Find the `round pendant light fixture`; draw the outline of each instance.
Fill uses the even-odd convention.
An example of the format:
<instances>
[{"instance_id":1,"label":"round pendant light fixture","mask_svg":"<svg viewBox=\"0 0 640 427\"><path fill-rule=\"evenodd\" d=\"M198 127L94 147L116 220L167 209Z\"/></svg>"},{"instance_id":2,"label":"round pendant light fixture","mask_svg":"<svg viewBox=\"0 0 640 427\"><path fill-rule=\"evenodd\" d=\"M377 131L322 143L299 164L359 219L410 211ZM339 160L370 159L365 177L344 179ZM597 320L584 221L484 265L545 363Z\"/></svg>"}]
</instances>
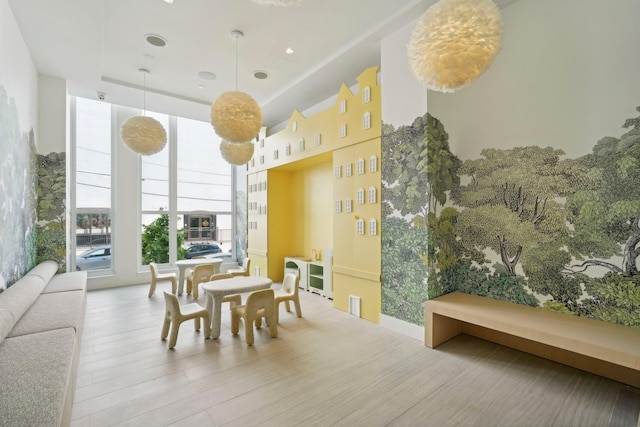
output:
<instances>
[{"instance_id":1,"label":"round pendant light fixture","mask_svg":"<svg viewBox=\"0 0 640 427\"><path fill-rule=\"evenodd\" d=\"M121 137L127 147L138 154L147 155L155 154L163 150L167 141L167 134L162 124L152 117L142 116L134 116L126 120L121 127Z\"/></svg>"},{"instance_id":2,"label":"round pendant light fixture","mask_svg":"<svg viewBox=\"0 0 640 427\"><path fill-rule=\"evenodd\" d=\"M220 151L224 160L233 165L242 165L247 163L252 158L254 151L254 145L251 141L241 142L231 142L226 140L222 140L220 146Z\"/></svg>"},{"instance_id":3,"label":"round pendant light fixture","mask_svg":"<svg viewBox=\"0 0 640 427\"><path fill-rule=\"evenodd\" d=\"M211 123L217 135L223 139L220 148L223 158L228 162L235 165L240 165L248 162L253 154L254 147L251 141L258 133L262 124L262 115L260 107L250 95L237 90L238 57L237 50L238 39L244 36L242 32L235 30L230 33L235 38L236 46L236 58L235 71L236 86L235 91L222 93L214 102L211 107ZM234 148L232 144L239 144Z\"/></svg>"},{"instance_id":4,"label":"round pendant light fixture","mask_svg":"<svg viewBox=\"0 0 640 427\"><path fill-rule=\"evenodd\" d=\"M234 91L222 93L211 106L211 122L217 134L222 138L232 142L245 142L255 137L258 133L262 124L262 117L261 110L258 104L251 96L243 92Z\"/></svg>"},{"instance_id":5,"label":"round pendant light fixture","mask_svg":"<svg viewBox=\"0 0 640 427\"><path fill-rule=\"evenodd\" d=\"M146 109L146 79L143 88L144 97L143 106L143 115L130 117L122 125L120 131L121 137L126 146L133 151L142 155L150 155L155 154L163 150L167 142L167 135L166 131L160 122L153 118L144 116ZM140 69L144 76L150 72L145 69Z\"/></svg>"},{"instance_id":6,"label":"round pendant light fixture","mask_svg":"<svg viewBox=\"0 0 640 427\"><path fill-rule=\"evenodd\" d=\"M443 92L452 92L466 86L482 75L490 66L501 48L503 29L500 11L492 0L441 0L429 8L419 20L411 36L408 47L409 64L413 73L428 89Z\"/></svg>"}]
</instances>

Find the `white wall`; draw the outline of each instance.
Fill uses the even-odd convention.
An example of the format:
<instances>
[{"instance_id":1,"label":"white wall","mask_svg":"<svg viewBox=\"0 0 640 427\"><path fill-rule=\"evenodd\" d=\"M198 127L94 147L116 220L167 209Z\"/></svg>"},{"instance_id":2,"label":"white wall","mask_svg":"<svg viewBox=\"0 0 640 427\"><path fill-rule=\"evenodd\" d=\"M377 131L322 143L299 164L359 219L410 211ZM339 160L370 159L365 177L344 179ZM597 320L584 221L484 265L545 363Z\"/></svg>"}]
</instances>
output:
<instances>
[{"instance_id":1,"label":"white wall","mask_svg":"<svg viewBox=\"0 0 640 427\"><path fill-rule=\"evenodd\" d=\"M7 0L0 0L0 85L4 86L10 98L14 98L18 113L20 129L25 130L34 129L35 133L36 145L38 144L38 131L37 126L38 110L38 90L37 71L16 22Z\"/></svg>"},{"instance_id":2,"label":"white wall","mask_svg":"<svg viewBox=\"0 0 640 427\"><path fill-rule=\"evenodd\" d=\"M38 140L38 145L39 153L45 155L52 152L58 153L67 151L69 106L66 81L59 78L44 76L39 76L38 81L38 91L39 95L38 104L38 126L40 133Z\"/></svg>"},{"instance_id":3,"label":"white wall","mask_svg":"<svg viewBox=\"0 0 640 427\"><path fill-rule=\"evenodd\" d=\"M625 119L638 116L634 108L640 104L640 24L640 0L519 0L503 10L504 40L502 51L485 74L466 88L452 94L445 94L429 91L428 111L441 120L449 134L452 151L463 160L477 158L484 147L509 148L516 146L549 146L562 149L572 158L589 153L597 141L604 136L619 136L625 131L621 127Z\"/></svg>"}]
</instances>

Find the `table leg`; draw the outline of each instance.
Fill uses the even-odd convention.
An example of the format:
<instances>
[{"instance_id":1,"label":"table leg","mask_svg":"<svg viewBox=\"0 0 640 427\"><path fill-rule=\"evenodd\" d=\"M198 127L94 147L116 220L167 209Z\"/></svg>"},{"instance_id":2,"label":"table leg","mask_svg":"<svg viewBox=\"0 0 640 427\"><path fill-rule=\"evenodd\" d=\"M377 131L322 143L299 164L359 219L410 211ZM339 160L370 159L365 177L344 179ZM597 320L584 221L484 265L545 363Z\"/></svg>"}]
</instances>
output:
<instances>
[{"instance_id":1,"label":"table leg","mask_svg":"<svg viewBox=\"0 0 640 427\"><path fill-rule=\"evenodd\" d=\"M207 303L206 301L207 309L210 314L212 324L211 325L211 339L216 339L219 337L221 328L221 313L222 297L217 296L213 297L207 294Z\"/></svg>"},{"instance_id":2,"label":"table leg","mask_svg":"<svg viewBox=\"0 0 640 427\"><path fill-rule=\"evenodd\" d=\"M183 266L178 266L179 271L178 286L178 295L182 295L183 294L184 284L184 279L185 267Z\"/></svg>"}]
</instances>

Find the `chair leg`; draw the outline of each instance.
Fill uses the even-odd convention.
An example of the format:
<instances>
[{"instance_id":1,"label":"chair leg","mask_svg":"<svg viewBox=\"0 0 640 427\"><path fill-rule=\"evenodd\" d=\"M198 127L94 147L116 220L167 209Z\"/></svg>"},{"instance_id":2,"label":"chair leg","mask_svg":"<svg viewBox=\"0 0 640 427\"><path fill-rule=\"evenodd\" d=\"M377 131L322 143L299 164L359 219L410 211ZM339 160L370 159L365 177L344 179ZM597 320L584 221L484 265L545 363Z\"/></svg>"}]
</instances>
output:
<instances>
[{"instance_id":1,"label":"chair leg","mask_svg":"<svg viewBox=\"0 0 640 427\"><path fill-rule=\"evenodd\" d=\"M180 321L179 323L175 318L172 323L170 337L169 343L169 347L170 349L174 348L177 342L178 333L180 325Z\"/></svg>"},{"instance_id":2,"label":"chair leg","mask_svg":"<svg viewBox=\"0 0 640 427\"><path fill-rule=\"evenodd\" d=\"M242 305L242 302L241 295L236 295L231 299L229 301L229 305L231 311L235 305Z\"/></svg>"},{"instance_id":3,"label":"chair leg","mask_svg":"<svg viewBox=\"0 0 640 427\"><path fill-rule=\"evenodd\" d=\"M156 282L152 280L150 285L149 294L148 293L149 299L154 294L156 287Z\"/></svg>"},{"instance_id":4,"label":"chair leg","mask_svg":"<svg viewBox=\"0 0 640 427\"><path fill-rule=\"evenodd\" d=\"M285 300L284 303L285 303L285 307L287 312L291 312L291 309L289 300Z\"/></svg>"},{"instance_id":5,"label":"chair leg","mask_svg":"<svg viewBox=\"0 0 640 427\"><path fill-rule=\"evenodd\" d=\"M249 346L253 345L254 341L253 321L250 321L250 319L245 319L245 332L246 342L248 346Z\"/></svg>"},{"instance_id":6,"label":"chair leg","mask_svg":"<svg viewBox=\"0 0 640 427\"><path fill-rule=\"evenodd\" d=\"M199 282L198 284L197 282L192 285L192 294L194 299L198 299L199 295Z\"/></svg>"},{"instance_id":7,"label":"chair leg","mask_svg":"<svg viewBox=\"0 0 640 427\"><path fill-rule=\"evenodd\" d=\"M171 279L172 289L172 293L175 294L176 294L177 290L177 279L173 278Z\"/></svg>"},{"instance_id":8,"label":"chair leg","mask_svg":"<svg viewBox=\"0 0 640 427\"><path fill-rule=\"evenodd\" d=\"M276 316L275 311L268 316L266 318L269 325L270 334L272 338L277 338L278 334Z\"/></svg>"},{"instance_id":9,"label":"chair leg","mask_svg":"<svg viewBox=\"0 0 640 427\"><path fill-rule=\"evenodd\" d=\"M295 307L296 313L298 318L302 318L302 314L300 302L298 299L294 299L296 300L293 300Z\"/></svg>"},{"instance_id":10,"label":"chair leg","mask_svg":"<svg viewBox=\"0 0 640 427\"><path fill-rule=\"evenodd\" d=\"M239 331L239 322L240 316L232 311L231 322L231 330L233 335L237 335Z\"/></svg>"},{"instance_id":11,"label":"chair leg","mask_svg":"<svg viewBox=\"0 0 640 427\"><path fill-rule=\"evenodd\" d=\"M199 331L201 327L201 317L199 316L194 318L194 327L196 331Z\"/></svg>"},{"instance_id":12,"label":"chair leg","mask_svg":"<svg viewBox=\"0 0 640 427\"><path fill-rule=\"evenodd\" d=\"M171 322L171 319L169 315L165 315L165 317L161 334L161 339L164 340L166 339L168 335Z\"/></svg>"}]
</instances>

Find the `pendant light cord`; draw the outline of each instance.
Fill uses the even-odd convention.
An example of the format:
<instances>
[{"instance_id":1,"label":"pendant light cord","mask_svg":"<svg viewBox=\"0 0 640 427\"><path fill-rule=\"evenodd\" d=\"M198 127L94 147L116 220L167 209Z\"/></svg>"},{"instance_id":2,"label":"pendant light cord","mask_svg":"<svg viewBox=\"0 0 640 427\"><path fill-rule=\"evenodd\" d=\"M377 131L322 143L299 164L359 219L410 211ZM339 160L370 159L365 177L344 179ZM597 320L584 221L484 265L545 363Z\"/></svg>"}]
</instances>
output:
<instances>
[{"instance_id":1,"label":"pendant light cord","mask_svg":"<svg viewBox=\"0 0 640 427\"><path fill-rule=\"evenodd\" d=\"M147 115L146 114L146 72L143 71L143 116Z\"/></svg>"},{"instance_id":2,"label":"pendant light cord","mask_svg":"<svg viewBox=\"0 0 640 427\"><path fill-rule=\"evenodd\" d=\"M235 38L235 86L235 90L237 93L238 89L238 37L239 37L236 33Z\"/></svg>"}]
</instances>

